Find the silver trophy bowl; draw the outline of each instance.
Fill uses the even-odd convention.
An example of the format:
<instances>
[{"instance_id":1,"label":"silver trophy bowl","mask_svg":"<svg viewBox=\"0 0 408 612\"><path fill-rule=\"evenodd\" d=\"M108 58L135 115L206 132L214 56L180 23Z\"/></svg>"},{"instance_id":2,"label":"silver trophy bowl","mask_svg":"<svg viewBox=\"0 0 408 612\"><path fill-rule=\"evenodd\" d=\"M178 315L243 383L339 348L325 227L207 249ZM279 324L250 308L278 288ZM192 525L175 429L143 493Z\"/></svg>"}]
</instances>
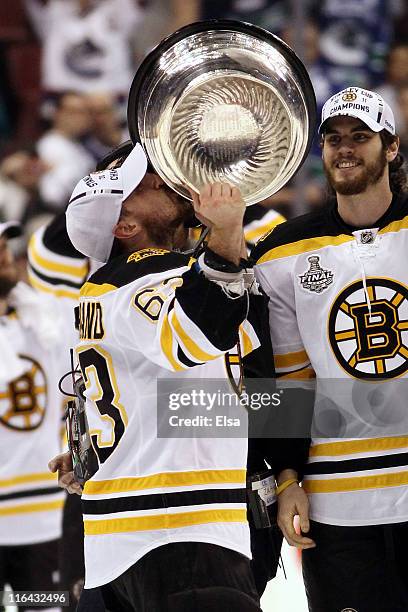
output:
<instances>
[{"instance_id":1,"label":"silver trophy bowl","mask_svg":"<svg viewBox=\"0 0 408 612\"><path fill-rule=\"evenodd\" d=\"M145 59L134 78L129 95L128 114L129 131L133 142L141 142L155 170L169 186L182 196L191 199L188 188L198 192L204 184L216 181L227 182L239 187L247 205L262 201L281 189L301 166L310 148L316 121L316 103L312 85L302 62L283 41L261 28L242 22L221 20L195 23L176 32L160 43Z\"/></svg>"}]
</instances>

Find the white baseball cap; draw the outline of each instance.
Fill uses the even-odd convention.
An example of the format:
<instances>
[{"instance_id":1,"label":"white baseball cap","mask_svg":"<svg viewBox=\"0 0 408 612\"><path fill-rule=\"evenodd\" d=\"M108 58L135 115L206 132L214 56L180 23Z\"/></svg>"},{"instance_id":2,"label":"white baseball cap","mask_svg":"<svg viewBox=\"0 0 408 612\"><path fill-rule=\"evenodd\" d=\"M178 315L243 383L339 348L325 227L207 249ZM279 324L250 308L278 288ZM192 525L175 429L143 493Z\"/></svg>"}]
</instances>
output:
<instances>
[{"instance_id":1,"label":"white baseball cap","mask_svg":"<svg viewBox=\"0 0 408 612\"><path fill-rule=\"evenodd\" d=\"M384 129L395 135L395 122L393 113L390 107L384 99L377 93L357 87L350 87L333 95L324 105L322 110L321 123L319 127L319 132L324 131L324 125L327 120L333 117L341 115L349 116L359 119L363 122L374 132L379 132Z\"/></svg>"},{"instance_id":2,"label":"white baseball cap","mask_svg":"<svg viewBox=\"0 0 408 612\"><path fill-rule=\"evenodd\" d=\"M22 227L19 222L15 221L10 221L8 222L0 223L0 237L4 236L7 238L13 238L21 236L23 232Z\"/></svg>"},{"instance_id":3,"label":"white baseball cap","mask_svg":"<svg viewBox=\"0 0 408 612\"><path fill-rule=\"evenodd\" d=\"M120 167L90 174L79 181L72 194L66 213L67 232L72 243L78 251L91 258L104 263L109 259L114 240L113 230L119 219L123 202L136 188L145 176L147 168L147 158L140 144L136 145Z\"/></svg>"}]
</instances>

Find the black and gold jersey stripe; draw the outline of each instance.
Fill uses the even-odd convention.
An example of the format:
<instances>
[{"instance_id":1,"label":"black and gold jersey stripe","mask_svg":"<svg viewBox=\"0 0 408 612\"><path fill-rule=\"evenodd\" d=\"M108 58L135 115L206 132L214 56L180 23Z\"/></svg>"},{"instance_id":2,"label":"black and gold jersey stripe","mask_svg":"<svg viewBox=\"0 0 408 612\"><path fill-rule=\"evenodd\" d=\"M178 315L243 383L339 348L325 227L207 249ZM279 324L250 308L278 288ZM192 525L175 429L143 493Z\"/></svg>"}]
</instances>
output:
<instances>
[{"instance_id":1,"label":"black and gold jersey stripe","mask_svg":"<svg viewBox=\"0 0 408 612\"><path fill-rule=\"evenodd\" d=\"M62 491L60 487L49 487L51 488L29 489L22 491L0 495L0 503L2 502L9 501L15 499L48 495L56 495L56 494L60 495Z\"/></svg>"},{"instance_id":2,"label":"black and gold jersey stripe","mask_svg":"<svg viewBox=\"0 0 408 612\"><path fill-rule=\"evenodd\" d=\"M232 489L211 489L162 493L114 498L98 500L82 500L82 505L83 513L87 515L96 514L106 514L122 512L140 511L158 509L172 508L197 505L237 503L241 504L246 503L246 488L234 488Z\"/></svg>"},{"instance_id":3,"label":"black and gold jersey stripe","mask_svg":"<svg viewBox=\"0 0 408 612\"><path fill-rule=\"evenodd\" d=\"M408 465L408 452L385 455L332 461L321 461L309 463L304 471L308 475L330 474L356 472L371 470L382 470L387 468L400 467Z\"/></svg>"}]
</instances>

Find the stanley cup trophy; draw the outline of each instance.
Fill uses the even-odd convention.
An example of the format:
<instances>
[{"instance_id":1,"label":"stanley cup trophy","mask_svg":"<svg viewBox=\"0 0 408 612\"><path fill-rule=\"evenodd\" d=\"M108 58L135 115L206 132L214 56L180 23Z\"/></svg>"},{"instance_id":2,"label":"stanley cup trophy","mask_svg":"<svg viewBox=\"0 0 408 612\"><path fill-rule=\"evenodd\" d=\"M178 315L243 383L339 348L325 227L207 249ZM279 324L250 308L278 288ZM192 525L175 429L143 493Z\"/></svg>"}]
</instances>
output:
<instances>
[{"instance_id":1,"label":"stanley cup trophy","mask_svg":"<svg viewBox=\"0 0 408 612\"><path fill-rule=\"evenodd\" d=\"M227 20L194 23L179 30L161 42L145 59L134 78L129 95L128 124L132 140L142 144L155 170L168 185L182 196L191 199L188 188L198 192L204 184L216 181L227 182L239 188L248 206L262 201L282 188L301 166L310 149L316 121L316 105L313 87L303 64L290 47L271 33L250 24Z\"/></svg>"}]
</instances>

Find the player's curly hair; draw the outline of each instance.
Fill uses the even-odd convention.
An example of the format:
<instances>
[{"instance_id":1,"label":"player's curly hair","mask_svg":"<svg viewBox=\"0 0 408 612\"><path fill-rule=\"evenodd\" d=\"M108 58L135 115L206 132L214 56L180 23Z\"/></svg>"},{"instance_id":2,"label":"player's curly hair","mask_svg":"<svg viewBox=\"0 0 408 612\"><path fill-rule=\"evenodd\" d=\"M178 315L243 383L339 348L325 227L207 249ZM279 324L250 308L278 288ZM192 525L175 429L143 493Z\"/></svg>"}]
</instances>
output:
<instances>
[{"instance_id":1,"label":"player's curly hair","mask_svg":"<svg viewBox=\"0 0 408 612\"><path fill-rule=\"evenodd\" d=\"M392 192L397 194L399 193L408 191L408 184L406 167L404 167L404 158L401 153L398 153L395 159L389 163L389 169L390 187ZM379 134L383 145L384 150L386 149L397 140L398 136L392 134L386 130L382 130Z\"/></svg>"}]
</instances>

